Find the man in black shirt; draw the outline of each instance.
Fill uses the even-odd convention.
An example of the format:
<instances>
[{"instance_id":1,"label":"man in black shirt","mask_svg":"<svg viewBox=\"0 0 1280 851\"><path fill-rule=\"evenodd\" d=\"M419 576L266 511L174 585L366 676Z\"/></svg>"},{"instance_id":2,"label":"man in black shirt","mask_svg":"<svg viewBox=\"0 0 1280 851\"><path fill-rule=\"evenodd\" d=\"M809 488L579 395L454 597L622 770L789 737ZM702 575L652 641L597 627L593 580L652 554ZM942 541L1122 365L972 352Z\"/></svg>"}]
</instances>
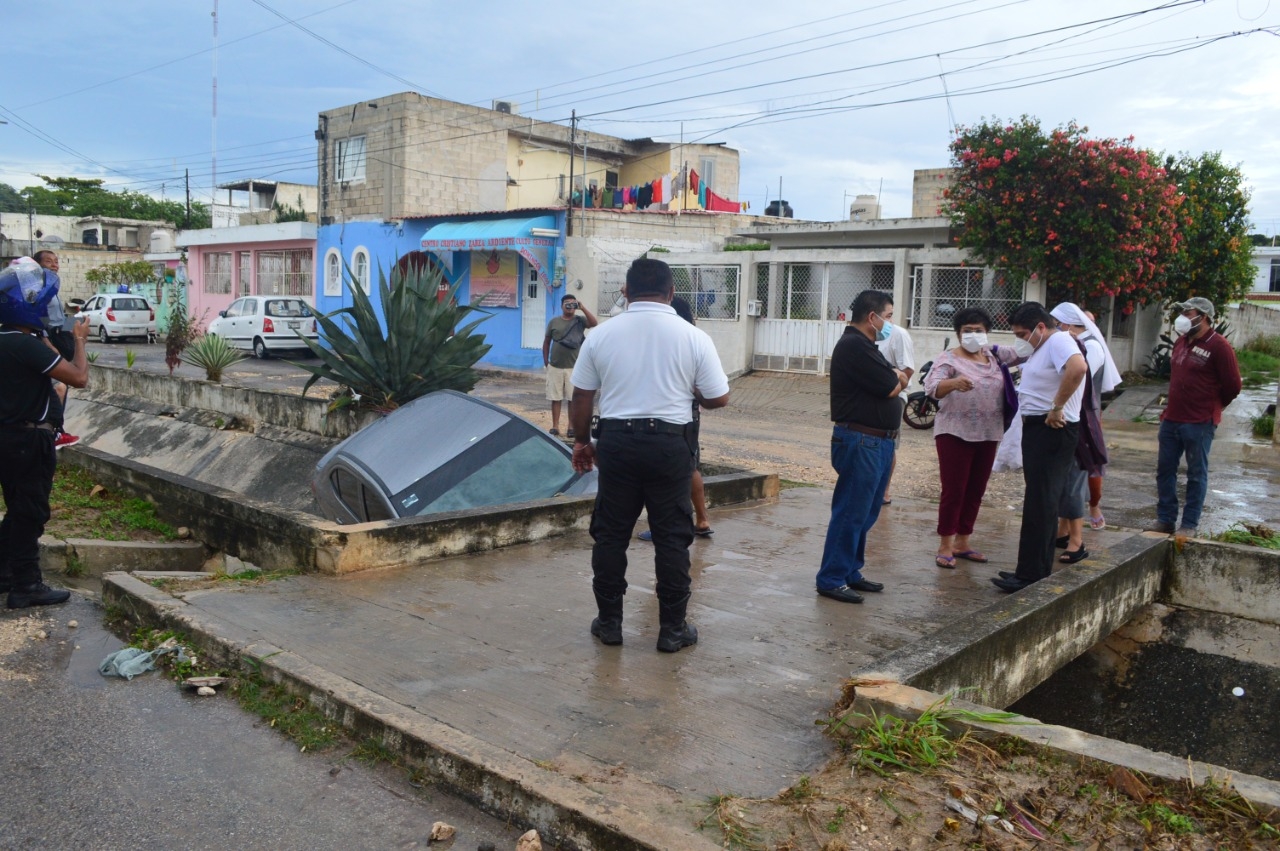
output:
<instances>
[{"instance_id":1,"label":"man in black shirt","mask_svg":"<svg viewBox=\"0 0 1280 851\"><path fill-rule=\"evenodd\" d=\"M49 500L56 464L54 418L58 416L51 378L78 389L87 385L88 369L84 350L89 328L82 320L73 324L74 360L66 361L46 339L36 307L25 300L16 276L0 276L0 484L7 509L0 525L0 593L6 592L9 609L61 603L69 599L69 592L44 585L39 566L39 539L50 516Z\"/></svg>"},{"instance_id":2,"label":"man in black shirt","mask_svg":"<svg viewBox=\"0 0 1280 851\"><path fill-rule=\"evenodd\" d=\"M832 439L832 465L838 474L821 565L816 580L817 594L846 603L863 603L861 592L879 592L884 585L862 578L867 534L877 519L891 472L902 409L898 397L909 380L905 373L890 366L873 342L886 323L884 314L893 301L888 293L868 289L858 295L850 308L851 321L835 347L830 363L831 419L835 422Z\"/></svg>"}]
</instances>

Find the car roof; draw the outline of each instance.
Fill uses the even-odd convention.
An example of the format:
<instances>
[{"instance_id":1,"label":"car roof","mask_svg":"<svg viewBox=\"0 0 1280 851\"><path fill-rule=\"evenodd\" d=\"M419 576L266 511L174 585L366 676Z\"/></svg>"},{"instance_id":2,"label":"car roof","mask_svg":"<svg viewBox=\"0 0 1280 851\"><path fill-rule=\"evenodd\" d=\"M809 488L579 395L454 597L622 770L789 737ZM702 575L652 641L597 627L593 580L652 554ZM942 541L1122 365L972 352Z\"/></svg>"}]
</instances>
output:
<instances>
[{"instance_id":1,"label":"car roof","mask_svg":"<svg viewBox=\"0 0 1280 851\"><path fill-rule=\"evenodd\" d=\"M515 414L483 400L452 390L432 392L405 405L353 435L331 451L330 455L344 456L348 462L381 480L388 493L396 494L455 458L469 447L511 422L522 423L568 454L567 448ZM331 459L328 455L319 465L324 466Z\"/></svg>"}]
</instances>

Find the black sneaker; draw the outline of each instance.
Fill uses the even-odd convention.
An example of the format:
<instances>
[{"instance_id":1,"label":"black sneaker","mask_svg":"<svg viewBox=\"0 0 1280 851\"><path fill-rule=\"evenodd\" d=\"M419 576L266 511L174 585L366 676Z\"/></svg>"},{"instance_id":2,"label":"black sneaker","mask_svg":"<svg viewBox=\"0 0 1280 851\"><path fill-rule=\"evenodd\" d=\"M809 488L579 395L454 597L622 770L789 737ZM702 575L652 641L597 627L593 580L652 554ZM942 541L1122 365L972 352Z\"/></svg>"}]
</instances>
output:
<instances>
[{"instance_id":1,"label":"black sneaker","mask_svg":"<svg viewBox=\"0 0 1280 851\"><path fill-rule=\"evenodd\" d=\"M1173 534L1175 530L1174 524L1158 520L1144 527L1143 531L1148 532L1152 532L1164 534Z\"/></svg>"},{"instance_id":2,"label":"black sneaker","mask_svg":"<svg viewBox=\"0 0 1280 851\"><path fill-rule=\"evenodd\" d=\"M69 591L62 589L54 589L41 582L23 586L13 586L9 591L7 603L8 608L13 609L59 604L67 602L71 596Z\"/></svg>"},{"instance_id":3,"label":"black sneaker","mask_svg":"<svg viewBox=\"0 0 1280 851\"><path fill-rule=\"evenodd\" d=\"M672 653L677 652L685 647L695 645L699 639L696 627L686 621L678 628L664 626L660 628L659 637L657 643L657 649L662 652Z\"/></svg>"},{"instance_id":4,"label":"black sneaker","mask_svg":"<svg viewBox=\"0 0 1280 851\"><path fill-rule=\"evenodd\" d=\"M603 621L598 617L592 620L590 630L592 635L596 637L605 645L621 645L623 641L621 622L612 620Z\"/></svg>"}]
</instances>

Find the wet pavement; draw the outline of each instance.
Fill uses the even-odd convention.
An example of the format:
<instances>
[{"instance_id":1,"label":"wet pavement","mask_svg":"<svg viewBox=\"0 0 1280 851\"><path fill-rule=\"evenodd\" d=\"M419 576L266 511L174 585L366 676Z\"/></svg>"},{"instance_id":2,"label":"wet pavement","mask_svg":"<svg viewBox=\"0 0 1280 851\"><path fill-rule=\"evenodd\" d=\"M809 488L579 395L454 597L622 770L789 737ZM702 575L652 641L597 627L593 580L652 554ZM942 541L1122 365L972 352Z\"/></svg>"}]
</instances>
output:
<instances>
[{"instance_id":1,"label":"wet pavement","mask_svg":"<svg viewBox=\"0 0 1280 851\"><path fill-rule=\"evenodd\" d=\"M674 791L690 802L718 793L770 796L823 764L829 749L814 721L826 717L850 672L1003 598L988 581L998 569L1013 569L1018 526L1011 512L991 512L975 539L993 561L940 571L933 563L933 504L907 501L886 508L872 535L867 576L887 586L860 606L817 597L813 582L825 532L830 492L820 488L794 488L772 502L712 510L715 538L695 541L690 619L700 628L700 644L673 655L656 653L657 615L650 544L633 543L623 647L603 647L587 633L595 609L590 587L589 539L585 532L488 553L339 578L303 575L244 590L199 590L185 595L193 617L225 634L286 649L319 667L438 722L527 759L564 767L566 773L622 766L629 775ZM1101 552L1132 532L1090 532L1089 546Z\"/></svg>"},{"instance_id":2,"label":"wet pavement","mask_svg":"<svg viewBox=\"0 0 1280 851\"><path fill-rule=\"evenodd\" d=\"M383 766L370 767L349 756L349 748L318 754L300 753L297 746L240 708L232 696L199 698L154 671L129 681L101 677L96 666L124 643L100 627L101 609L78 592L68 604L40 610L0 610L0 717L4 717L4 791L0 806L0 848L187 849L264 848L280 849L427 848L432 822L442 819L459 829L454 848L475 849L480 841L511 849L521 832L436 789L412 787L406 773ZM30 638L39 627L48 638Z\"/></svg>"}]
</instances>

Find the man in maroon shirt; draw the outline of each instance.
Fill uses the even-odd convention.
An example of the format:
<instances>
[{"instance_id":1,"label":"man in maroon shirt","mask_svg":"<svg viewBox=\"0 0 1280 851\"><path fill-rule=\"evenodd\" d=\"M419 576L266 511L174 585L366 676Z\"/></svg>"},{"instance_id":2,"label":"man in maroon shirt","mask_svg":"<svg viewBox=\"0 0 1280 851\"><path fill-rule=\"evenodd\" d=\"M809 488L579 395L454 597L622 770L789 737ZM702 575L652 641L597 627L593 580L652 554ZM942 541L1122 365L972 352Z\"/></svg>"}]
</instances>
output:
<instances>
[{"instance_id":1,"label":"man in maroon shirt","mask_svg":"<svg viewBox=\"0 0 1280 851\"><path fill-rule=\"evenodd\" d=\"M1170 385L1167 404L1160 424L1157 476L1157 522L1147 527L1148 531L1172 533L1177 529L1179 536L1195 536L1207 490L1208 459L1216 428L1220 422L1223 408L1236 398L1241 389L1241 378L1233 347L1212 327L1216 309L1208 299L1196 297L1175 306L1182 312L1173 326L1179 335L1172 350ZM1187 460L1186 502L1179 527L1177 473L1180 458L1185 453Z\"/></svg>"}]
</instances>

